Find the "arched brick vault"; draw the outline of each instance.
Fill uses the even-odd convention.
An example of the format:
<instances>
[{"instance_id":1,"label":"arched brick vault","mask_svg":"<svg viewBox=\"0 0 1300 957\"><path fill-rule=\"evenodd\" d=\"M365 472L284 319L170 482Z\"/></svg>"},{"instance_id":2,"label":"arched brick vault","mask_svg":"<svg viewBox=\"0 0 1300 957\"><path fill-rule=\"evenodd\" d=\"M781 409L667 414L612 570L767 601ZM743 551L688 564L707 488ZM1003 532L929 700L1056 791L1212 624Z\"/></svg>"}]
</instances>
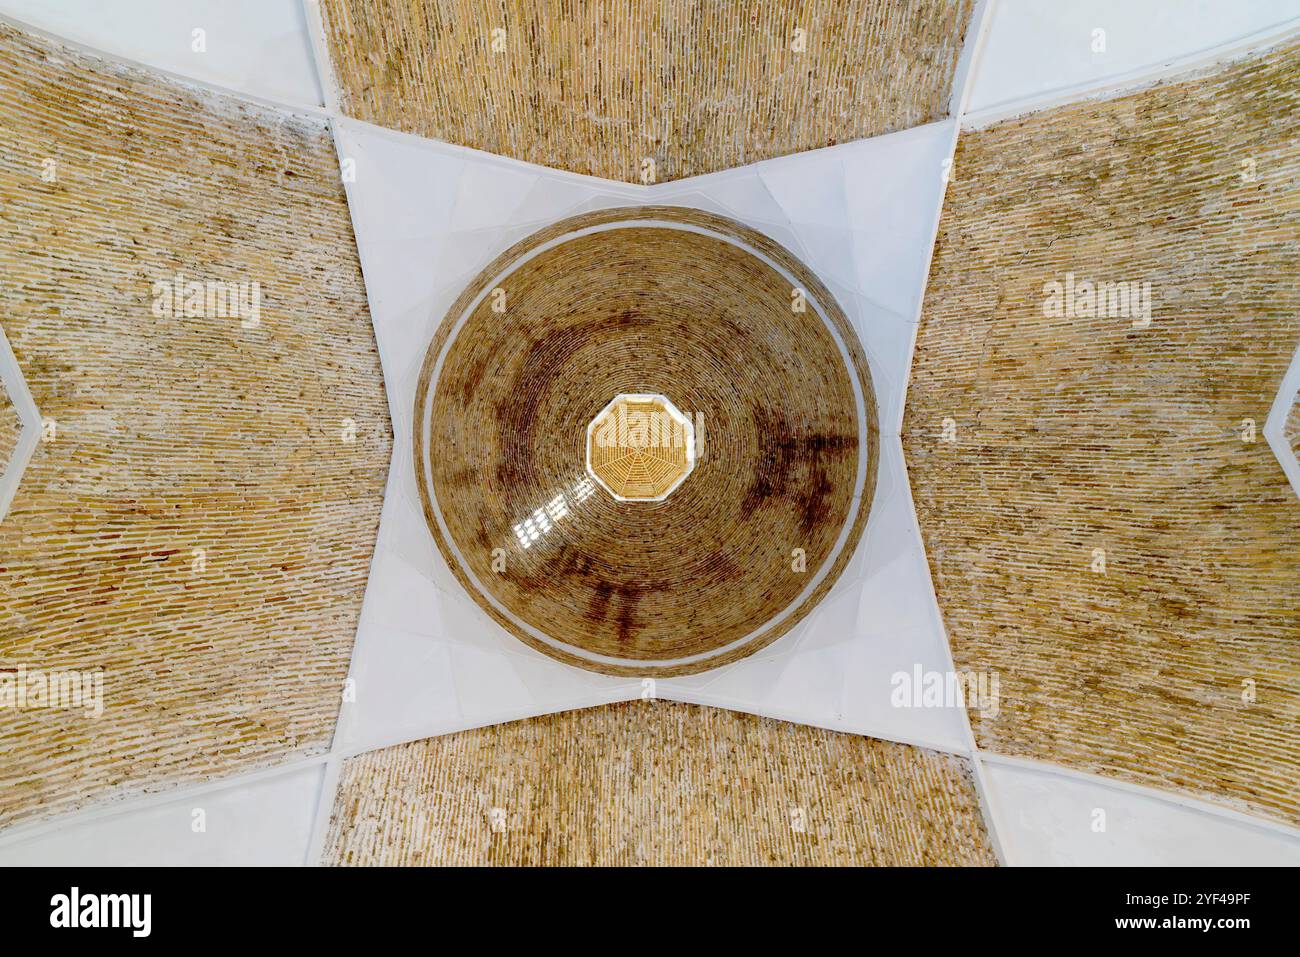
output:
<instances>
[{"instance_id":1,"label":"arched brick vault","mask_svg":"<svg viewBox=\"0 0 1300 957\"><path fill-rule=\"evenodd\" d=\"M0 262L0 319L41 414L57 424L57 438L38 447L0 530L0 669L104 671L101 717L45 708L0 712L0 826L140 790L233 772L325 749L330 743L375 538L392 441L383 384L335 152L325 125L179 86L0 26ZM179 273L190 279L261 283L260 316L157 315L154 284Z\"/></svg>"},{"instance_id":2,"label":"arched brick vault","mask_svg":"<svg viewBox=\"0 0 1300 957\"><path fill-rule=\"evenodd\" d=\"M617 2L490 0L322 0L327 39L345 113L358 119L547 166L640 183L645 159L654 159L656 181L668 181L919 125L945 117L957 62L974 0L773 0L757 4L735 0L621 0Z\"/></svg>"},{"instance_id":3,"label":"arched brick vault","mask_svg":"<svg viewBox=\"0 0 1300 957\"><path fill-rule=\"evenodd\" d=\"M349 865L771 865L995 865L968 760L919 748L711 708L661 701L625 703L539 717L368 752L344 763L323 861Z\"/></svg>"},{"instance_id":4,"label":"arched brick vault","mask_svg":"<svg viewBox=\"0 0 1300 957\"><path fill-rule=\"evenodd\" d=\"M1300 824L1300 503L1260 432L1300 335L1300 45L1293 44L1204 75L1111 100L1079 103L962 135L937 243L908 397L903 436L914 496L957 666L999 672L1002 703L997 717L972 716L981 747L1197 795ZM1080 280L1150 282L1152 319L1047 316L1045 284L1069 274ZM1095 549L1104 549L1105 571L1093 571ZM943 441L944 419L955 425L954 442Z\"/></svg>"}]
</instances>

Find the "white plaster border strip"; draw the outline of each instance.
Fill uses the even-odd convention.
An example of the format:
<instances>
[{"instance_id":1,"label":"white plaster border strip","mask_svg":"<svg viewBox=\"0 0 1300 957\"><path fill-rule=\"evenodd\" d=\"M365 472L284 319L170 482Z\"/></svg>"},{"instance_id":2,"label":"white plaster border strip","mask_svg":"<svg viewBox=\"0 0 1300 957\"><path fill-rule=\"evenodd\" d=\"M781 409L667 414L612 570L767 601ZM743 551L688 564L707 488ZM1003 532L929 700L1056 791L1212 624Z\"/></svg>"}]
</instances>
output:
<instances>
[{"instance_id":1,"label":"white plaster border strip","mask_svg":"<svg viewBox=\"0 0 1300 957\"><path fill-rule=\"evenodd\" d=\"M300 0L308 33L318 80L326 113L332 116L339 115L340 109L339 84L329 51L324 20L325 15L319 0Z\"/></svg>"},{"instance_id":2,"label":"white plaster border strip","mask_svg":"<svg viewBox=\"0 0 1300 957\"><path fill-rule=\"evenodd\" d=\"M311 824L311 836L305 857L303 862L304 866L319 866L324 852L336 797L344 758L331 753L325 760L318 798L313 820Z\"/></svg>"},{"instance_id":3,"label":"white plaster border strip","mask_svg":"<svg viewBox=\"0 0 1300 957\"><path fill-rule=\"evenodd\" d=\"M1110 99L1152 86L1164 80L1205 71L1264 51L1300 34L1300 17L1221 44L1125 72L1112 77L1065 86L1024 97L993 104L963 116L962 124L964 129L979 129L1010 119L1060 106L1093 99Z\"/></svg>"},{"instance_id":4,"label":"white plaster border strip","mask_svg":"<svg viewBox=\"0 0 1300 957\"><path fill-rule=\"evenodd\" d=\"M7 462L0 462L0 522L5 518L27 466L41 439L42 421L40 413L31 395L20 367L4 333L0 327L0 383L17 412L22 426L18 441Z\"/></svg>"}]
</instances>

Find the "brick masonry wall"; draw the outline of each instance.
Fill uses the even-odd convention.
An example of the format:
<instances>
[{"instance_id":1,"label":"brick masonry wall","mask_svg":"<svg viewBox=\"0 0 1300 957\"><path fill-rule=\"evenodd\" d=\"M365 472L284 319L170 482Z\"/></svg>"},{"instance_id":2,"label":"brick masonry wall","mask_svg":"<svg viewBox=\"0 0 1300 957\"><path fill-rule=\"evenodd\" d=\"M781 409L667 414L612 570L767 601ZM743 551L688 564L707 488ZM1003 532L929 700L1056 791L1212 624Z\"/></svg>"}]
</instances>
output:
<instances>
[{"instance_id":1,"label":"brick masonry wall","mask_svg":"<svg viewBox=\"0 0 1300 957\"><path fill-rule=\"evenodd\" d=\"M22 669L103 671L103 714L38 707L0 710L0 826L137 792L236 772L323 750L330 743L374 542L392 440L382 379L336 156L325 125L180 86L0 28L0 319L42 415L57 422L57 435L38 448L0 531L0 681ZM178 272L193 280L260 283L260 309L226 315L205 295L169 315L160 291Z\"/></svg>"},{"instance_id":2,"label":"brick masonry wall","mask_svg":"<svg viewBox=\"0 0 1300 957\"><path fill-rule=\"evenodd\" d=\"M641 182L643 159L654 159L657 182L682 178L923 124L945 116L956 62L973 5L972 0L784 0L757 4L726 0L706 4L631 0L592 4L571 0L525 3L518 0L324 0L322 7L344 111L358 119L539 164L619 180Z\"/></svg>"},{"instance_id":3,"label":"brick masonry wall","mask_svg":"<svg viewBox=\"0 0 1300 957\"><path fill-rule=\"evenodd\" d=\"M666 702L636 702L563 713L430 739L365 754L345 762L324 856L325 863L348 865L833 865L995 865L967 761L908 746L710 708Z\"/></svg>"},{"instance_id":4,"label":"brick masonry wall","mask_svg":"<svg viewBox=\"0 0 1300 957\"><path fill-rule=\"evenodd\" d=\"M1001 712L975 721L981 747L1216 800L1296 824L1300 814L1300 503L1260 431L1300 336L1300 46L1292 45L1203 75L1118 98L1066 106L962 136L941 225L916 353L903 434L915 501L958 666L1000 673ZM1050 284L1071 274L1081 280L1150 283L1151 314L1093 316L1077 296L1070 312Z\"/></svg>"}]
</instances>

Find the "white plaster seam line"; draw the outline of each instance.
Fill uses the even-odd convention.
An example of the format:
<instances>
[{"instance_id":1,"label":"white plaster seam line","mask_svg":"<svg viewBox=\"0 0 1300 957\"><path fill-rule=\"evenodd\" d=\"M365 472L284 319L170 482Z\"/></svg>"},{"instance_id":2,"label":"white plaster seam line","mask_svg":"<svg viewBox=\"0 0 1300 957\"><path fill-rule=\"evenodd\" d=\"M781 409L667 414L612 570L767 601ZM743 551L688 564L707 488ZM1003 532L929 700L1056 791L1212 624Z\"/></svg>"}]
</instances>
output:
<instances>
[{"instance_id":1,"label":"white plaster seam line","mask_svg":"<svg viewBox=\"0 0 1300 957\"><path fill-rule=\"evenodd\" d=\"M969 92L973 85L975 77L970 67L977 51L977 43L971 42L982 29L986 20L983 9L987 0L976 0L963 40L963 44L956 63L952 80L948 105L948 117L953 118L964 112Z\"/></svg>"},{"instance_id":2,"label":"white plaster seam line","mask_svg":"<svg viewBox=\"0 0 1300 957\"><path fill-rule=\"evenodd\" d=\"M181 73L96 47L43 29L4 13L0 13L0 22L20 31L26 32L86 56L165 78L175 83L210 94L216 94L252 103L267 109L324 120L330 115L323 106L287 101L252 93Z\"/></svg>"},{"instance_id":3,"label":"white plaster seam line","mask_svg":"<svg viewBox=\"0 0 1300 957\"><path fill-rule=\"evenodd\" d=\"M27 385L20 366L2 327L0 327L0 379L3 383L10 400L18 412L25 428L29 426L38 430L41 426L41 416Z\"/></svg>"},{"instance_id":4,"label":"white plaster seam line","mask_svg":"<svg viewBox=\"0 0 1300 957\"><path fill-rule=\"evenodd\" d=\"M1295 452L1287 442L1285 431L1291 408L1300 396L1300 345L1298 345L1272 404L1263 429L1264 436L1296 494L1300 496L1300 463Z\"/></svg>"},{"instance_id":5,"label":"white plaster seam line","mask_svg":"<svg viewBox=\"0 0 1300 957\"><path fill-rule=\"evenodd\" d=\"M324 763L315 812L311 826L311 834L303 862L304 866L319 866L324 850L336 797L343 759L335 755L330 755Z\"/></svg>"},{"instance_id":6,"label":"white plaster seam line","mask_svg":"<svg viewBox=\"0 0 1300 957\"><path fill-rule=\"evenodd\" d=\"M1293 840L1300 841L1300 828L1274 819L1257 815L1223 804L1202 799L1178 791L1164 790L1140 783L1095 774L1057 763L1006 755L987 750L979 750L980 758L988 763L1076 781L1118 792L1134 795L1195 811L1230 822L1252 827Z\"/></svg>"},{"instance_id":7,"label":"white plaster seam line","mask_svg":"<svg viewBox=\"0 0 1300 957\"><path fill-rule=\"evenodd\" d=\"M689 692L667 690L656 693L658 700L747 714L780 722L830 731L836 734L851 735L935 752L969 760L972 754L971 748L936 742L929 739L874 731L865 731L859 726L853 726L849 722L818 720L814 722L783 709L771 709L760 712L747 710L733 702L715 698L711 700L707 694L693 695Z\"/></svg>"},{"instance_id":8,"label":"white plaster seam line","mask_svg":"<svg viewBox=\"0 0 1300 957\"><path fill-rule=\"evenodd\" d=\"M1264 52L1287 41L1300 34L1300 17L1214 46L1152 64L1140 67L1112 77L1070 85L983 107L964 116L964 124L966 129L981 129L997 123L1053 108L1095 99L1104 100L1147 89L1163 81L1184 76L1192 79L1196 74Z\"/></svg>"},{"instance_id":9,"label":"white plaster seam line","mask_svg":"<svg viewBox=\"0 0 1300 957\"><path fill-rule=\"evenodd\" d=\"M301 0L301 6L311 45L316 73L325 111L331 118L338 115L340 99L338 82L327 40L324 22L325 13L319 0Z\"/></svg>"},{"instance_id":10,"label":"white plaster seam line","mask_svg":"<svg viewBox=\"0 0 1300 957\"><path fill-rule=\"evenodd\" d=\"M641 201L653 191L686 183L698 177L693 177L648 185L608 179L555 167L545 166L502 154L494 153L472 147L383 126L339 112L330 115L343 124L374 135L409 145L413 143L470 161L490 164L535 175L550 175L610 191L625 194L626 198Z\"/></svg>"},{"instance_id":11,"label":"white plaster seam line","mask_svg":"<svg viewBox=\"0 0 1300 957\"><path fill-rule=\"evenodd\" d=\"M983 755L976 742L968 711L966 712L967 726L970 731L970 760L977 793L980 803L991 844L1000 863L1005 866L1016 866L1017 862L1012 860L1008 852L1008 846L1001 836L1003 827L996 790L989 779L984 768Z\"/></svg>"},{"instance_id":12,"label":"white plaster seam line","mask_svg":"<svg viewBox=\"0 0 1300 957\"><path fill-rule=\"evenodd\" d=\"M990 843L995 856L1001 866L1017 866L1019 862L1012 859L1007 844L1003 841L1001 833L1002 825L997 817L995 790L985 772L980 752L974 749L969 756L974 786Z\"/></svg>"},{"instance_id":13,"label":"white plaster seam line","mask_svg":"<svg viewBox=\"0 0 1300 957\"><path fill-rule=\"evenodd\" d=\"M594 692L556 706L540 708L523 706L498 710L488 714L470 718L458 715L457 721L397 732L357 745L336 748L329 756L345 761L360 756L433 739L570 712L590 710L610 705L626 703L639 699L641 689L638 684L634 689L617 688L608 693Z\"/></svg>"}]
</instances>

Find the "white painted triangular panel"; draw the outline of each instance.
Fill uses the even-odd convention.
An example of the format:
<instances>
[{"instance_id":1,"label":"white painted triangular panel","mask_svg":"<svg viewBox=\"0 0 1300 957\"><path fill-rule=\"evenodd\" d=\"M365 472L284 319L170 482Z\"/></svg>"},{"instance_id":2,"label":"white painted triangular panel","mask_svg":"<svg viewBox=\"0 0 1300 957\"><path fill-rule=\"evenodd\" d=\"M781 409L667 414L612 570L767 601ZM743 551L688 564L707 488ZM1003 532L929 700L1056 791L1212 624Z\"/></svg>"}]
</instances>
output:
<instances>
[{"instance_id":1,"label":"white painted triangular panel","mask_svg":"<svg viewBox=\"0 0 1300 957\"><path fill-rule=\"evenodd\" d=\"M462 288L495 256L542 225L592 208L659 203L694 206L739 219L788 246L826 280L863 340L876 382L882 427L880 478L866 534L846 573L821 607L790 634L751 658L700 676L659 680L653 692L662 697L703 703L960 751L968 746L963 713L957 707L895 708L889 678L898 671L944 672L948 654L910 500L896 422L901 412L929 237L942 195L942 160L951 145L951 123L649 188L607 183L343 121L336 123L340 156L355 159L356 180L347 186L394 418L395 450L375 562L354 656L357 701L346 706L335 746L349 752L476 725L641 696L642 682L590 674L542 656L506 633L460 589L426 530L413 474L411 420L418 371L432 333ZM815 181L820 188L800 195L799 184Z\"/></svg>"},{"instance_id":2,"label":"white painted triangular panel","mask_svg":"<svg viewBox=\"0 0 1300 957\"><path fill-rule=\"evenodd\" d=\"M1300 866L1300 837L1288 830L1229 816L1221 811L1085 775L985 757L983 771L1008 864L1028 866Z\"/></svg>"},{"instance_id":3,"label":"white painted triangular panel","mask_svg":"<svg viewBox=\"0 0 1300 957\"><path fill-rule=\"evenodd\" d=\"M1296 494L1300 496L1300 460L1286 433L1287 425L1293 409L1300 405L1300 348L1297 348L1268 415L1263 431L1268 442Z\"/></svg>"},{"instance_id":4,"label":"white painted triangular panel","mask_svg":"<svg viewBox=\"0 0 1300 957\"><path fill-rule=\"evenodd\" d=\"M307 766L264 772L231 780L228 784L191 789L172 798L157 796L121 809L107 808L87 812L72 821L62 820L33 829L30 835L6 834L0 846L0 866L277 866L303 866L306 860L323 780L323 764L315 763Z\"/></svg>"},{"instance_id":5,"label":"white painted triangular panel","mask_svg":"<svg viewBox=\"0 0 1300 957\"><path fill-rule=\"evenodd\" d=\"M18 362L0 325L0 402L10 404L17 414L20 430L17 441L7 458L0 460L0 521L4 520L28 465L41 439L42 423L40 414L31 395Z\"/></svg>"}]
</instances>

